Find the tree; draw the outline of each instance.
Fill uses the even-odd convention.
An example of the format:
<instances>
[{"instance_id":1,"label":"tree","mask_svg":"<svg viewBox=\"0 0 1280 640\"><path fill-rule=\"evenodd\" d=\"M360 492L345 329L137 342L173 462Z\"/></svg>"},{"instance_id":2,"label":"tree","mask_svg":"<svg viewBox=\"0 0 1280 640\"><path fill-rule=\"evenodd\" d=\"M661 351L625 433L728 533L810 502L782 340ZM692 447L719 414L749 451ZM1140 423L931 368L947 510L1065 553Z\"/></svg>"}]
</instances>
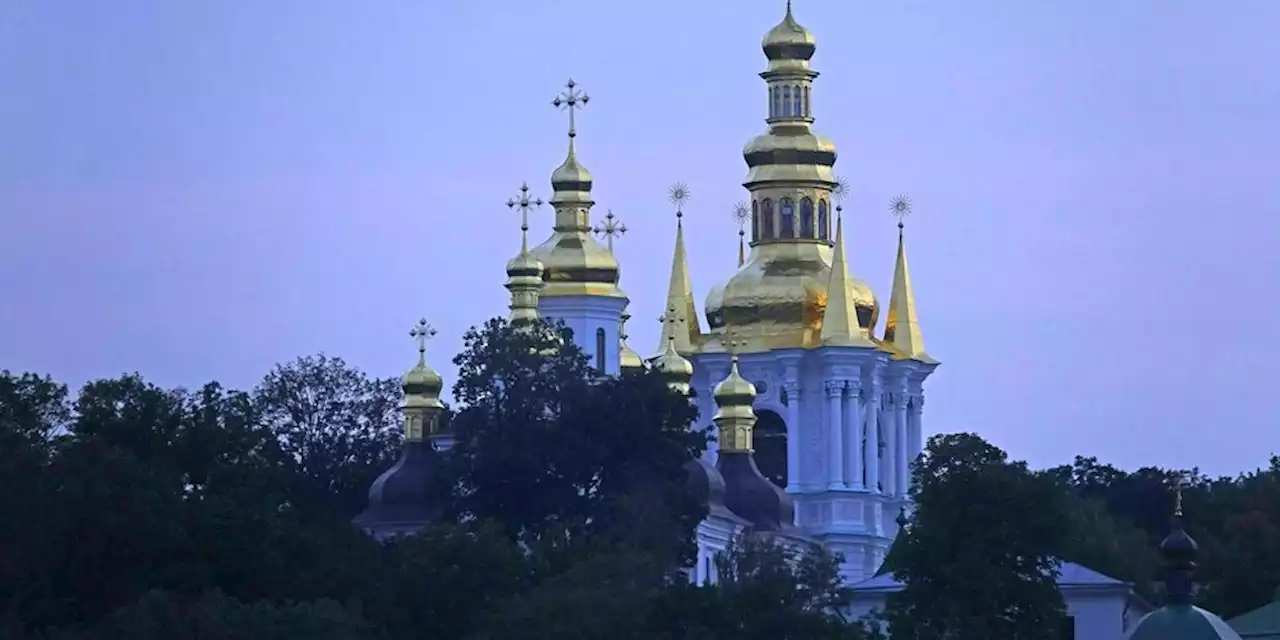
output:
<instances>
[{"instance_id":1,"label":"tree","mask_svg":"<svg viewBox=\"0 0 1280 640\"><path fill-rule=\"evenodd\" d=\"M454 358L460 373L453 392L461 408L452 421L457 441L438 485L452 491L453 513L460 519L474 518L498 523L507 534L555 557L562 549L607 540L612 544L632 544L638 548L667 546L674 565L691 558L693 530L706 513L686 489L687 476L682 465L704 450L708 437L690 429L697 412L687 398L671 392L657 372L614 378L597 376L564 327L545 323L515 327L498 318L466 333L464 351Z\"/></svg>"},{"instance_id":2,"label":"tree","mask_svg":"<svg viewBox=\"0 0 1280 640\"><path fill-rule=\"evenodd\" d=\"M932 436L923 455L914 465L914 479L910 492L916 508L905 531L896 539L894 576L905 584L902 590L890 596L885 610L892 638L922 640L984 638L1043 640L1065 627L1065 606L1056 584L1058 558L1069 524L1058 488L1050 477L1031 473L1023 462L1009 462L1005 453L973 434Z\"/></svg>"},{"instance_id":3,"label":"tree","mask_svg":"<svg viewBox=\"0 0 1280 640\"><path fill-rule=\"evenodd\" d=\"M335 512L349 519L365 507L369 484L396 458L402 429L398 411L402 398L399 379L373 379L341 359L320 354L279 365L264 377L253 393L253 404L260 418L279 441L285 455L294 467L296 480L291 503L307 512Z\"/></svg>"}]
</instances>

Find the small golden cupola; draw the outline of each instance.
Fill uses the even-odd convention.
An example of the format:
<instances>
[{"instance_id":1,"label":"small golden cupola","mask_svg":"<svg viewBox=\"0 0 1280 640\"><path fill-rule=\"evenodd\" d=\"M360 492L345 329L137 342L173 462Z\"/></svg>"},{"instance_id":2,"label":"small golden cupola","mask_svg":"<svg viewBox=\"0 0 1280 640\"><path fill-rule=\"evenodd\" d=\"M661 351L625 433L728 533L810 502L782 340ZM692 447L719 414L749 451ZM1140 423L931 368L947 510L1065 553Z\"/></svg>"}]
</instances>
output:
<instances>
[{"instance_id":1,"label":"small golden cupola","mask_svg":"<svg viewBox=\"0 0 1280 640\"><path fill-rule=\"evenodd\" d=\"M632 349L627 342L626 323L632 316L628 313L624 312L621 316L619 339L620 352L619 361L621 371L639 371L644 369L644 362L637 352Z\"/></svg>"},{"instance_id":2,"label":"small golden cupola","mask_svg":"<svg viewBox=\"0 0 1280 640\"><path fill-rule=\"evenodd\" d=\"M511 294L509 320L513 324L527 324L539 319L538 304L539 294L544 285L542 278L544 270L543 264L528 251L528 215L530 211L542 205L543 201L539 198L531 198L528 185L521 184L520 195L507 201L508 208L521 212L521 251L506 264L507 281L505 286Z\"/></svg>"},{"instance_id":3,"label":"small golden cupola","mask_svg":"<svg viewBox=\"0 0 1280 640\"><path fill-rule=\"evenodd\" d=\"M819 74L809 66L816 49L814 36L796 21L789 4L783 20L766 34L762 46L769 65L760 75L767 85L767 131L747 143L742 154L749 170L743 185L750 192L751 250L744 265L726 282L719 306L725 331L731 331L745 339L749 350L819 347L833 256L832 205L839 183L833 171L837 155L835 144L814 131L814 82ZM870 329L879 310L874 295L866 284L850 276L850 291L860 326Z\"/></svg>"},{"instance_id":4,"label":"small golden cupola","mask_svg":"<svg viewBox=\"0 0 1280 640\"><path fill-rule=\"evenodd\" d=\"M694 371L692 363L678 352L675 346L676 341L674 332L663 332L667 337L666 347L656 356L653 362L654 367L661 373L668 382L668 386L674 391L686 395L690 393L690 385ZM677 312L673 307L662 318L664 325L673 329L677 329L681 319L677 316Z\"/></svg>"},{"instance_id":5,"label":"small golden cupola","mask_svg":"<svg viewBox=\"0 0 1280 640\"><path fill-rule=\"evenodd\" d=\"M566 159L551 175L553 195L550 201L556 211L552 237L531 251L533 255L543 263L545 288L541 292L542 297L590 295L595 296L626 297L618 287L619 273L618 263L610 251L593 237L589 213L592 206L592 175L578 160L575 147L576 129L575 112L587 104L590 98L570 79L565 90L552 104L569 112L569 143Z\"/></svg>"},{"instance_id":6,"label":"small golden cupola","mask_svg":"<svg viewBox=\"0 0 1280 640\"><path fill-rule=\"evenodd\" d=\"M891 204L891 210L898 219L898 242L895 268L891 294L883 341L895 359L907 359L929 364L938 364L926 351L920 326L918 321L916 303L907 263L904 235L904 225L903 220L911 211L910 199L905 196L898 196Z\"/></svg>"},{"instance_id":7,"label":"small golden cupola","mask_svg":"<svg viewBox=\"0 0 1280 640\"><path fill-rule=\"evenodd\" d=\"M419 356L416 365L403 376L402 383L404 394L403 410L405 425L404 440L411 442L421 442L438 432L440 417L445 408L440 398L440 394L443 388L443 380L439 373L427 365L425 358L426 341L436 334L435 329L430 326L424 318L409 333L418 343Z\"/></svg>"},{"instance_id":8,"label":"small golden cupola","mask_svg":"<svg viewBox=\"0 0 1280 640\"><path fill-rule=\"evenodd\" d=\"M718 430L718 449L722 452L753 452L753 430L757 419L752 406L758 393L756 387L740 375L738 364L738 357L735 353L731 359L731 365L729 375L714 387L713 395L717 410L712 419Z\"/></svg>"}]
</instances>

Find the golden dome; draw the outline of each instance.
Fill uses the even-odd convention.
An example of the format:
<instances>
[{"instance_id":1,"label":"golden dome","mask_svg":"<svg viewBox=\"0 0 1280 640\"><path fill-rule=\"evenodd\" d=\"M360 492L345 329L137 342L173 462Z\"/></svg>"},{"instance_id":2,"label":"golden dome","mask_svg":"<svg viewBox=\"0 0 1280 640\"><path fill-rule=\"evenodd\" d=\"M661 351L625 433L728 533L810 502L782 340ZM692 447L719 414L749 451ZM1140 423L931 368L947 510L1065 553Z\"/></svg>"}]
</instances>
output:
<instances>
[{"instance_id":1,"label":"golden dome","mask_svg":"<svg viewBox=\"0 0 1280 640\"><path fill-rule=\"evenodd\" d=\"M419 342L419 357L416 365L402 377L402 386L405 396L406 407L423 408L444 408L439 396L443 386L443 380L439 373L428 366L425 360L425 341L436 334L423 318L411 331L409 335Z\"/></svg>"},{"instance_id":2,"label":"golden dome","mask_svg":"<svg viewBox=\"0 0 1280 640\"><path fill-rule=\"evenodd\" d=\"M527 251L523 250L519 254L507 262L506 267L506 272L509 278L513 279L518 278L540 278L544 270L544 264Z\"/></svg>"},{"instance_id":3,"label":"golden dome","mask_svg":"<svg viewBox=\"0 0 1280 640\"><path fill-rule=\"evenodd\" d=\"M603 295L621 297L625 294L617 286L619 279L618 262L611 252L592 237L588 230L562 229L554 232L551 238L531 251L532 255L541 261L544 267L543 278L545 286L541 293L542 298L561 295Z\"/></svg>"},{"instance_id":4,"label":"golden dome","mask_svg":"<svg viewBox=\"0 0 1280 640\"><path fill-rule=\"evenodd\" d=\"M821 330L831 269L832 250L827 244L807 242L782 242L757 246L747 264L725 284L721 305L725 329L744 338L750 351L783 348L815 348L821 345ZM879 305L873 291L864 281L850 277L850 295L860 326L869 330L877 324Z\"/></svg>"},{"instance_id":5,"label":"golden dome","mask_svg":"<svg viewBox=\"0 0 1280 640\"><path fill-rule=\"evenodd\" d=\"M742 406L751 407L757 394L756 387L740 375L738 364L738 358L734 356L731 362L731 368L727 377L714 387L714 399L718 407L733 407Z\"/></svg>"},{"instance_id":6,"label":"golden dome","mask_svg":"<svg viewBox=\"0 0 1280 640\"><path fill-rule=\"evenodd\" d=\"M762 42L762 47L769 60L808 60L814 55L816 42L814 36L806 29L796 22L792 14L790 2L788 1L785 15L782 21L767 33Z\"/></svg>"},{"instance_id":7,"label":"golden dome","mask_svg":"<svg viewBox=\"0 0 1280 640\"><path fill-rule=\"evenodd\" d=\"M713 332L723 327L724 323L723 314L723 301L725 290L725 284L721 283L713 286L710 290L705 301L705 316L708 324L709 330Z\"/></svg>"},{"instance_id":8,"label":"golden dome","mask_svg":"<svg viewBox=\"0 0 1280 640\"><path fill-rule=\"evenodd\" d=\"M590 191L593 179L589 172L577 159L572 147L564 162L554 170L551 179L553 189L557 191Z\"/></svg>"},{"instance_id":9,"label":"golden dome","mask_svg":"<svg viewBox=\"0 0 1280 640\"><path fill-rule=\"evenodd\" d=\"M660 372L668 381L669 386L674 390L683 393L688 393L689 385L693 375L693 364L677 352L674 346L674 337L669 337L666 347L656 360L655 365Z\"/></svg>"}]
</instances>

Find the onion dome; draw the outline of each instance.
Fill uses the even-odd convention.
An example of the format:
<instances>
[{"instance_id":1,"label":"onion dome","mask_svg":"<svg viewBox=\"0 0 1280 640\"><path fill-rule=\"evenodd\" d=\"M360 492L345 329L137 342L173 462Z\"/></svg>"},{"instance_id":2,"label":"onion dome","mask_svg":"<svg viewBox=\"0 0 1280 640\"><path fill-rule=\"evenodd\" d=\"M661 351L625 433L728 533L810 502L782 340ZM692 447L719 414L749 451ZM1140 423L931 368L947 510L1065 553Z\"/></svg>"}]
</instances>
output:
<instances>
[{"instance_id":1,"label":"onion dome","mask_svg":"<svg viewBox=\"0 0 1280 640\"><path fill-rule=\"evenodd\" d=\"M718 431L718 447L717 466L726 484L725 506L739 517L749 522L753 532L798 534L794 524L794 503L790 496L763 476L756 463L752 446L752 433L756 420L752 405L756 396L756 387L739 374L738 359L733 356L729 375L715 387L713 394L717 409L713 419Z\"/></svg>"},{"instance_id":2,"label":"onion dome","mask_svg":"<svg viewBox=\"0 0 1280 640\"><path fill-rule=\"evenodd\" d=\"M688 487L696 499L707 506L709 516L733 520L741 524L748 524L725 506L726 484L723 477L715 465L701 458L696 458L683 465L688 475Z\"/></svg>"},{"instance_id":3,"label":"onion dome","mask_svg":"<svg viewBox=\"0 0 1280 640\"><path fill-rule=\"evenodd\" d=\"M1172 532L1161 542L1159 549L1165 561L1165 604L1140 620L1129 637L1130 640L1238 640L1242 637L1218 616L1193 604L1193 581L1198 545L1184 529L1183 522L1181 489L1177 494Z\"/></svg>"},{"instance_id":4,"label":"onion dome","mask_svg":"<svg viewBox=\"0 0 1280 640\"><path fill-rule=\"evenodd\" d=\"M725 284L717 284L711 288L706 298L704 307L706 320L710 331L714 332L724 327L723 301L725 290Z\"/></svg>"},{"instance_id":5,"label":"onion dome","mask_svg":"<svg viewBox=\"0 0 1280 640\"><path fill-rule=\"evenodd\" d=\"M772 61L787 60L809 60L815 53L815 39L813 35L796 21L792 13L790 0L787 1L786 14L780 23L768 31L762 42L762 47L766 56Z\"/></svg>"},{"instance_id":6,"label":"onion dome","mask_svg":"<svg viewBox=\"0 0 1280 640\"><path fill-rule=\"evenodd\" d=\"M436 333L423 319L409 334L420 342L418 363L401 378L405 397L402 408L404 425L401 456L393 466L379 476L369 488L369 507L354 519L354 523L368 534L380 540L416 533L437 518L439 510L429 485L439 458L429 439L438 432L441 418L445 408L440 398L443 387L442 377L425 362L425 340Z\"/></svg>"},{"instance_id":7,"label":"onion dome","mask_svg":"<svg viewBox=\"0 0 1280 640\"><path fill-rule=\"evenodd\" d=\"M690 390L690 383L694 372L692 363L677 352L674 345L675 336L669 336L666 347L653 362L655 366L668 382L669 387L674 391L684 394L688 394Z\"/></svg>"},{"instance_id":8,"label":"onion dome","mask_svg":"<svg viewBox=\"0 0 1280 640\"><path fill-rule=\"evenodd\" d=\"M626 323L631 317L630 313L625 312L621 314L621 323L619 335L619 366L622 371L638 371L644 369L644 361L627 343L628 335L626 331Z\"/></svg>"}]
</instances>

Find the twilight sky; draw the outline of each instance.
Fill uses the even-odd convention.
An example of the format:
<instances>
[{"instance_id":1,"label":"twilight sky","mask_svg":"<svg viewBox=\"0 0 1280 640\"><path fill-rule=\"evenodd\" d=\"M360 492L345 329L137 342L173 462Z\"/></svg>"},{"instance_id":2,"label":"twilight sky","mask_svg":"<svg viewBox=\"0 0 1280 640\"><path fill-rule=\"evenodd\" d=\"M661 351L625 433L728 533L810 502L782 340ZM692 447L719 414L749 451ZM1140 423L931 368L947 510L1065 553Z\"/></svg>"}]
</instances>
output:
<instances>
[{"instance_id":1,"label":"twilight sky","mask_svg":"<svg viewBox=\"0 0 1280 640\"><path fill-rule=\"evenodd\" d=\"M566 118L549 104L571 75L593 98L580 120L580 158L596 177L596 220L611 208L631 230L616 246L633 312L631 344L644 354L654 352L675 224L665 188L678 179L693 190L685 219L696 297L736 267L732 203L745 199L742 145L764 128L761 36L783 16L783 0L605 2L461 0L90 1L0 1L0 256L11 274L0 282L0 368L47 372L72 384L136 370L163 386L251 385L276 362L324 350L377 375L398 375L414 361L408 329L423 314L441 331L428 354L448 379L465 328L506 311L503 264L518 248L518 221L503 205L524 180L546 198L550 171L564 158ZM926 345L944 363L928 384L927 431L971 430L1040 467L1087 453L1129 468L1150 463L1234 474L1280 451L1276 405L1280 215L1280 4L1273 0L879 1L796 0L796 16L818 39L815 127L841 149L837 170L852 186L846 227L852 266L888 302L894 231L886 203L901 191L916 204L906 229ZM545 206L531 234L538 243L550 232L551 210Z\"/></svg>"}]
</instances>

